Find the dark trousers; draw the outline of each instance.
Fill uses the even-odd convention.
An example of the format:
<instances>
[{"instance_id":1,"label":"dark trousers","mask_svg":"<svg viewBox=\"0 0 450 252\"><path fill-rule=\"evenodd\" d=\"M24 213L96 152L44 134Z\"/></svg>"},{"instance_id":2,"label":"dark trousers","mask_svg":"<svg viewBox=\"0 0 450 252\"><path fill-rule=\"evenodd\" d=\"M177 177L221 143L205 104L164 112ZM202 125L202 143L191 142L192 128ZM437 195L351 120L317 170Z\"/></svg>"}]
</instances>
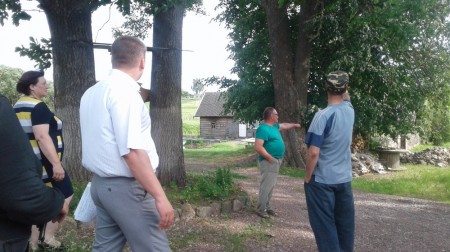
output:
<instances>
[{"instance_id":1,"label":"dark trousers","mask_svg":"<svg viewBox=\"0 0 450 252\"><path fill-rule=\"evenodd\" d=\"M325 184L314 182L314 175L309 184L305 182L304 186L309 218L311 227L314 233L317 245L320 252L353 251L354 244L355 216L354 202L351 184L351 182L339 184Z\"/></svg>"},{"instance_id":2,"label":"dark trousers","mask_svg":"<svg viewBox=\"0 0 450 252\"><path fill-rule=\"evenodd\" d=\"M0 241L0 252L23 252L28 251L28 242L29 238L25 238L23 239L18 239L11 241Z\"/></svg>"}]
</instances>

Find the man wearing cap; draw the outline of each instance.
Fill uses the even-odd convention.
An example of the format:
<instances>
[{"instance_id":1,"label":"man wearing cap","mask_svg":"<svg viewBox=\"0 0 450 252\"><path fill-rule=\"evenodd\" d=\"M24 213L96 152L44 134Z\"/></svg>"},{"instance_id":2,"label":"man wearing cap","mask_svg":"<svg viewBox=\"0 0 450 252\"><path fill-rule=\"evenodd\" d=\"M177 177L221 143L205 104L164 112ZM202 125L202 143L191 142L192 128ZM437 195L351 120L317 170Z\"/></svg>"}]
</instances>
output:
<instances>
[{"instance_id":1,"label":"man wearing cap","mask_svg":"<svg viewBox=\"0 0 450 252\"><path fill-rule=\"evenodd\" d=\"M324 109L317 112L306 134L305 141L308 147L305 180L304 186L309 218L319 251L353 251L354 241L355 218L354 203L351 183L352 177L350 144L351 146L354 120L354 110L351 104L347 90L348 88L349 77L347 73L342 71L335 71L327 75L326 86L328 101L328 106Z\"/></svg>"}]
</instances>

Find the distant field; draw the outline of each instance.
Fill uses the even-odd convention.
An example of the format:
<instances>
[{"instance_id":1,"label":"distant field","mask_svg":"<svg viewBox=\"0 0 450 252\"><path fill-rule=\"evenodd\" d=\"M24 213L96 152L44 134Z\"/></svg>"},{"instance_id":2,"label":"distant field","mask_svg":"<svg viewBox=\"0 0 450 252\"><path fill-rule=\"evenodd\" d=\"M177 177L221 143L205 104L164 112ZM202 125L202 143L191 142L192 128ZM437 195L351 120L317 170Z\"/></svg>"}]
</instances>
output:
<instances>
[{"instance_id":1,"label":"distant field","mask_svg":"<svg viewBox=\"0 0 450 252\"><path fill-rule=\"evenodd\" d=\"M182 98L181 103L182 114L183 128L183 136L195 136L193 137L199 136L200 132L200 122L199 118L194 118L195 113L200 102L200 99L192 99Z\"/></svg>"}]
</instances>

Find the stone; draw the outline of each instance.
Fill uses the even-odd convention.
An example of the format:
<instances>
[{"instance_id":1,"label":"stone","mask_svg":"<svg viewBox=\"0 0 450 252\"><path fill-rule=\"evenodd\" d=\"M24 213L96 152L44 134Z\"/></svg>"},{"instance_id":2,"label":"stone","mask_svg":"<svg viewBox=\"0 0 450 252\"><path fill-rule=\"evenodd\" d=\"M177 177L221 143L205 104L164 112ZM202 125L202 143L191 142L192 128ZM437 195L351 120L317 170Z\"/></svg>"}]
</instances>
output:
<instances>
[{"instance_id":1,"label":"stone","mask_svg":"<svg viewBox=\"0 0 450 252\"><path fill-rule=\"evenodd\" d=\"M243 208L243 203L238 199L234 199L232 205L233 205L232 208L234 212L239 211Z\"/></svg>"},{"instance_id":2,"label":"stone","mask_svg":"<svg viewBox=\"0 0 450 252\"><path fill-rule=\"evenodd\" d=\"M181 219L181 214L182 210L179 208L175 208L174 211L174 220L177 221Z\"/></svg>"},{"instance_id":3,"label":"stone","mask_svg":"<svg viewBox=\"0 0 450 252\"><path fill-rule=\"evenodd\" d=\"M434 165L440 167L444 167L449 166L450 154L450 148L434 147L433 148L429 148L417 153L409 153L402 155L400 161L403 163L408 163L425 165L429 164Z\"/></svg>"},{"instance_id":4,"label":"stone","mask_svg":"<svg viewBox=\"0 0 450 252\"><path fill-rule=\"evenodd\" d=\"M185 220L189 220L194 218L196 214L195 211L189 203L186 203L182 205L181 210L181 219Z\"/></svg>"},{"instance_id":5,"label":"stone","mask_svg":"<svg viewBox=\"0 0 450 252\"><path fill-rule=\"evenodd\" d=\"M249 198L247 194L243 195L240 195L235 198L240 201L243 205L244 206L249 206L250 202Z\"/></svg>"},{"instance_id":6,"label":"stone","mask_svg":"<svg viewBox=\"0 0 450 252\"><path fill-rule=\"evenodd\" d=\"M212 202L210 206L211 208L211 216L220 216L221 210L221 204L218 202L213 202L213 204Z\"/></svg>"},{"instance_id":7,"label":"stone","mask_svg":"<svg viewBox=\"0 0 450 252\"><path fill-rule=\"evenodd\" d=\"M221 207L221 214L229 214L231 213L233 209L233 205L231 201L223 201Z\"/></svg>"},{"instance_id":8,"label":"stone","mask_svg":"<svg viewBox=\"0 0 450 252\"><path fill-rule=\"evenodd\" d=\"M204 206L202 207L198 207L196 210L196 216L201 218L210 217L212 214L212 208L209 206Z\"/></svg>"}]
</instances>

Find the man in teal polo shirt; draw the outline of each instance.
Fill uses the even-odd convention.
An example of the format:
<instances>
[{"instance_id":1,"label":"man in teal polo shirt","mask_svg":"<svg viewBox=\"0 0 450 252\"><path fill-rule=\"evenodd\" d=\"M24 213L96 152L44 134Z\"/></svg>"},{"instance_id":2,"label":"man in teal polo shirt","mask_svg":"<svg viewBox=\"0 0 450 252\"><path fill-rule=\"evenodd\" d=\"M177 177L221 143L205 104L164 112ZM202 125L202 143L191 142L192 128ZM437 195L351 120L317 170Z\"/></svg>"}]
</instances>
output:
<instances>
[{"instance_id":1,"label":"man in teal polo shirt","mask_svg":"<svg viewBox=\"0 0 450 252\"><path fill-rule=\"evenodd\" d=\"M270 200L272 196L272 193L276 183L279 170L285 150L284 142L279 131L295 128L299 128L301 124L287 123L278 123L278 112L272 107L267 107L263 113L263 123L258 128L256 132L255 146L255 150L259 155L258 160L258 164L260 168L261 175L259 195L257 210L258 217L269 218L269 215L276 216L276 212L270 207Z\"/></svg>"}]
</instances>

